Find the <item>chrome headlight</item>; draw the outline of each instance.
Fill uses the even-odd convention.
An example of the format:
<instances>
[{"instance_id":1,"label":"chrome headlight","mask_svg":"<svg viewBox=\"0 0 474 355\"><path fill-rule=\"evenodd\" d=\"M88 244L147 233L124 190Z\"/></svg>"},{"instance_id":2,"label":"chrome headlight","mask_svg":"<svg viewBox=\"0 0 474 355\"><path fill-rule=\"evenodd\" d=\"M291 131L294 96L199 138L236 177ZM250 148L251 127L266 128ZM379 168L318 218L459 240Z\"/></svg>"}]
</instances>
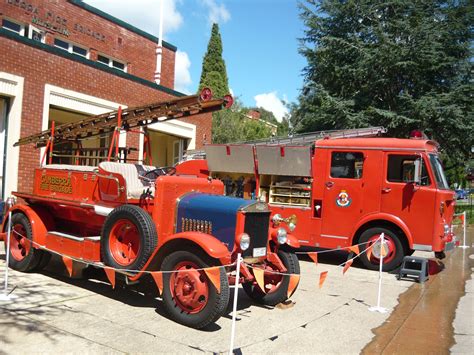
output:
<instances>
[{"instance_id":1,"label":"chrome headlight","mask_svg":"<svg viewBox=\"0 0 474 355\"><path fill-rule=\"evenodd\" d=\"M291 222L288 224L288 227L291 233L292 232L295 230L296 226L297 225Z\"/></svg>"},{"instance_id":2,"label":"chrome headlight","mask_svg":"<svg viewBox=\"0 0 474 355\"><path fill-rule=\"evenodd\" d=\"M445 236L449 234L450 232L450 228L448 224L444 224L444 234Z\"/></svg>"},{"instance_id":3,"label":"chrome headlight","mask_svg":"<svg viewBox=\"0 0 474 355\"><path fill-rule=\"evenodd\" d=\"M248 249L250 245L250 236L246 233L242 233L240 237L239 244L241 250L244 251Z\"/></svg>"},{"instance_id":4,"label":"chrome headlight","mask_svg":"<svg viewBox=\"0 0 474 355\"><path fill-rule=\"evenodd\" d=\"M280 245L285 244L287 241L287 231L283 228L279 228L277 231L277 240Z\"/></svg>"},{"instance_id":5,"label":"chrome headlight","mask_svg":"<svg viewBox=\"0 0 474 355\"><path fill-rule=\"evenodd\" d=\"M281 215L279 214L275 214L272 218L272 220L273 224L277 226L278 225L282 222L283 219Z\"/></svg>"}]
</instances>

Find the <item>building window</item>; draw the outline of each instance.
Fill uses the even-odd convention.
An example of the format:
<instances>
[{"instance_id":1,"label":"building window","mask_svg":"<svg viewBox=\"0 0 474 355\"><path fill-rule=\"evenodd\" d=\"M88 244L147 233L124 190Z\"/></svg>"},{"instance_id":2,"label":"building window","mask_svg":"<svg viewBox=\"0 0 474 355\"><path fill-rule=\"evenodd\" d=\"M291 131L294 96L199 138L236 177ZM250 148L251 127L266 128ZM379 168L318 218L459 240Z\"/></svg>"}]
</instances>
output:
<instances>
[{"instance_id":1,"label":"building window","mask_svg":"<svg viewBox=\"0 0 474 355\"><path fill-rule=\"evenodd\" d=\"M336 178L341 178L358 179L362 177L363 166L363 162L364 158L362 153L358 152L332 152L331 163L331 177Z\"/></svg>"},{"instance_id":2,"label":"building window","mask_svg":"<svg viewBox=\"0 0 474 355\"><path fill-rule=\"evenodd\" d=\"M19 34L23 36L25 32L25 26L16 22L9 20L4 18L2 22L2 26L3 28Z\"/></svg>"},{"instance_id":3,"label":"building window","mask_svg":"<svg viewBox=\"0 0 474 355\"><path fill-rule=\"evenodd\" d=\"M127 71L127 67L125 63L122 62L103 55L98 55L97 60L100 63L108 66L114 68L118 69L125 72Z\"/></svg>"},{"instance_id":4,"label":"building window","mask_svg":"<svg viewBox=\"0 0 474 355\"><path fill-rule=\"evenodd\" d=\"M28 30L28 37L33 40L43 43L45 42L44 32L35 27L31 25L29 25Z\"/></svg>"},{"instance_id":5,"label":"building window","mask_svg":"<svg viewBox=\"0 0 474 355\"><path fill-rule=\"evenodd\" d=\"M54 42L54 46L58 48L62 49L74 54L87 58L89 57L89 53L87 49L65 41L61 39L55 37Z\"/></svg>"}]
</instances>

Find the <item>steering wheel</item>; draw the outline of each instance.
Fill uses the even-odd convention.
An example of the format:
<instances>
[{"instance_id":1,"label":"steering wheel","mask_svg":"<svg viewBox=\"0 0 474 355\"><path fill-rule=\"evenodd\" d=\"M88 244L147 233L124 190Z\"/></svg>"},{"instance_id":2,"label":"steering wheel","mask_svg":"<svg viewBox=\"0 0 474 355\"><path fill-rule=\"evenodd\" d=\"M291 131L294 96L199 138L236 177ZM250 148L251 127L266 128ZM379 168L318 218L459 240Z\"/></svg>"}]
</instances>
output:
<instances>
[{"instance_id":1,"label":"steering wheel","mask_svg":"<svg viewBox=\"0 0 474 355\"><path fill-rule=\"evenodd\" d=\"M155 180L157 177L165 175L174 175L176 172L176 168L171 166L166 166L168 167L159 167L149 171L145 172L143 175L144 178Z\"/></svg>"}]
</instances>

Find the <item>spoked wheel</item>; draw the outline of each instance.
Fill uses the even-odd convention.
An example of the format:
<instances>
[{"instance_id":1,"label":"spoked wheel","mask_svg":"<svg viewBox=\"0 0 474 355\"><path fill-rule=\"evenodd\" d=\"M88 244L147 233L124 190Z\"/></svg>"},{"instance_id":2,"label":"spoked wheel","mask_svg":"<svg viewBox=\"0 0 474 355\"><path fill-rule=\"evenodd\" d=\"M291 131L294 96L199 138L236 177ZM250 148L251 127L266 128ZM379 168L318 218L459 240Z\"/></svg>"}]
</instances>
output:
<instances>
[{"instance_id":1,"label":"spoked wheel","mask_svg":"<svg viewBox=\"0 0 474 355\"><path fill-rule=\"evenodd\" d=\"M28 217L21 213L17 213L12 216L11 224L10 245L10 254L9 265L16 270L25 272L34 270L38 265L42 256L41 250L34 248L31 242L32 240L32 230L31 223L28 218Z\"/></svg>"},{"instance_id":2,"label":"spoked wheel","mask_svg":"<svg viewBox=\"0 0 474 355\"><path fill-rule=\"evenodd\" d=\"M162 268L163 271L175 271L168 273L164 273L163 278L164 289L162 297L165 308L172 319L184 325L195 328L200 329L215 321L222 316L226 309L229 301L229 289L227 276L223 268L220 269L220 294L207 276L203 268L212 266L212 263L202 252L176 251L167 256L163 261Z\"/></svg>"},{"instance_id":3,"label":"spoked wheel","mask_svg":"<svg viewBox=\"0 0 474 355\"><path fill-rule=\"evenodd\" d=\"M245 283L243 284L243 288L247 295L259 303L273 306L282 302L289 298L288 295L288 291L290 276L288 275L281 275L277 273L282 272L274 265L268 262L262 267L264 270L264 280L265 290L262 290L259 286L256 281ZM286 274L299 274L300 272L299 262L295 254L282 251L278 251L278 255L281 260L287 269Z\"/></svg>"},{"instance_id":4,"label":"spoked wheel","mask_svg":"<svg viewBox=\"0 0 474 355\"><path fill-rule=\"evenodd\" d=\"M104 224L101 241L101 249L102 259L106 265L119 269L140 270L143 268L157 245L157 235L155 226L153 221L147 212L137 206L131 205L123 205L114 209L108 216Z\"/></svg>"},{"instance_id":5,"label":"spoked wheel","mask_svg":"<svg viewBox=\"0 0 474 355\"><path fill-rule=\"evenodd\" d=\"M375 227L377 228L371 228L363 232L359 241L362 243L368 243L361 246L361 251L371 247L370 259L367 257L367 253L361 254L360 258L365 267L372 270L378 270L379 268L382 249L386 252L383 258L383 265L382 267L383 271L390 271L398 267L401 263L405 254L403 246L398 236L392 231L388 229ZM380 239L381 233L384 233L384 240L383 247Z\"/></svg>"}]
</instances>

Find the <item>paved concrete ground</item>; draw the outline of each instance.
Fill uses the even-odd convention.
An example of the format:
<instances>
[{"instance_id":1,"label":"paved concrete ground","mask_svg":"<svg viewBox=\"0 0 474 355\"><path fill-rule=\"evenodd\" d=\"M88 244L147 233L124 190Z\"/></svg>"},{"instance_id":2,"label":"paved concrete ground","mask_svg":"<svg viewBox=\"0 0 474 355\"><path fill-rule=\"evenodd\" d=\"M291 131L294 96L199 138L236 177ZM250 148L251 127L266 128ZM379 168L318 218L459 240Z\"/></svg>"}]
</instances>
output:
<instances>
[{"instance_id":1,"label":"paved concrete ground","mask_svg":"<svg viewBox=\"0 0 474 355\"><path fill-rule=\"evenodd\" d=\"M164 316L160 299L146 296L134 290L113 289L98 274L100 280L71 280L56 270L40 274L26 274L10 271L10 288L18 298L12 302L0 303L0 354L71 352L72 353L220 353L228 351L231 322L231 304L226 316L221 318L215 325L200 331L184 327L169 320ZM254 305L246 296L242 289L239 290L238 319L235 346L238 352L246 354L263 353L325 353L338 354L359 353L374 337L373 329L381 326L391 314L369 313L368 307L376 304L378 273L353 266L343 277L341 269L336 266L345 260L346 254L342 253L319 254L320 263L317 267L309 260L301 259L302 278L299 287L292 299L294 304L284 308L267 308ZM395 275L383 274L382 305L392 311L398 304L398 297L414 284L410 281L397 281ZM472 289L469 298L463 298L454 323L458 334L472 334L464 311L472 318ZM327 270L329 274L323 288L318 289L318 273ZM459 354L467 348L463 346L451 349ZM3 280L4 260L0 259L1 276Z\"/></svg>"}]
</instances>

